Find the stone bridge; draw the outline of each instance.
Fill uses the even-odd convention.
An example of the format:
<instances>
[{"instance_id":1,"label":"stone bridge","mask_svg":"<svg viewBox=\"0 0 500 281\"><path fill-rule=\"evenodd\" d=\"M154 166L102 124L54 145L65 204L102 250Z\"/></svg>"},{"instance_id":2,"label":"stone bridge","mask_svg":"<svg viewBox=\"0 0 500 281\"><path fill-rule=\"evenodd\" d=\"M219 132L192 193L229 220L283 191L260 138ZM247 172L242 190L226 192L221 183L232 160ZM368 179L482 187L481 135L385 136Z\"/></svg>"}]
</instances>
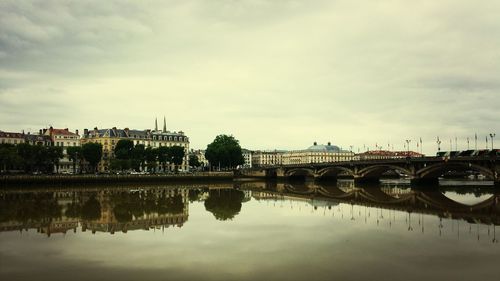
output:
<instances>
[{"instance_id":1,"label":"stone bridge","mask_svg":"<svg viewBox=\"0 0 500 281\"><path fill-rule=\"evenodd\" d=\"M379 186L365 187L351 187L345 188L327 185L307 184L305 185L301 184L297 185L286 183L279 183L273 186L258 186L252 183L242 183L243 188L248 187L256 191L262 190L270 195L275 195L277 200L285 196L307 199L329 199L340 202L411 212L415 212L436 215L440 217L451 217L457 219L462 219L472 223L480 222L486 224L500 225L500 194L498 190L494 191L489 198L477 203L470 205L455 201L449 198L440 191L430 190L411 189L404 193L394 193L383 189Z\"/></svg>"},{"instance_id":2,"label":"stone bridge","mask_svg":"<svg viewBox=\"0 0 500 281\"><path fill-rule=\"evenodd\" d=\"M336 162L332 163L317 163L294 165L257 167L257 168L239 170L235 171L235 176L245 177L268 178L304 178L336 180L340 176L352 177L357 183L370 182L378 182L384 173L390 171L394 171L410 179L413 184L437 184L439 177L446 173L472 171L484 175L487 180L493 181L496 186L500 186L500 165L495 155L490 157L457 157L453 158L431 157L426 157L399 159L390 159Z\"/></svg>"}]
</instances>

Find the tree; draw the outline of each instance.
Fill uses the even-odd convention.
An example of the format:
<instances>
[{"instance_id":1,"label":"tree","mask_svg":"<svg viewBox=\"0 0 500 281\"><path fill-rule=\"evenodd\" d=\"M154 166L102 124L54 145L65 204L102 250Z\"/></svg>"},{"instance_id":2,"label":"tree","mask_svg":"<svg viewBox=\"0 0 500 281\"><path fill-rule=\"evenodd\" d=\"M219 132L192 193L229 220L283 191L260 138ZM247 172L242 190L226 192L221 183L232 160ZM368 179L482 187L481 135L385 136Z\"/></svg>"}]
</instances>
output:
<instances>
[{"instance_id":1,"label":"tree","mask_svg":"<svg viewBox=\"0 0 500 281\"><path fill-rule=\"evenodd\" d=\"M197 155L193 154L192 153L189 157L189 166L194 167L192 168L196 168L200 166L201 166L201 164L199 160Z\"/></svg>"},{"instance_id":2,"label":"tree","mask_svg":"<svg viewBox=\"0 0 500 281\"><path fill-rule=\"evenodd\" d=\"M12 168L20 163L20 158L18 155L17 150L15 145L11 144L0 144L0 166L1 164L0 171L2 171L7 172L8 168L8 167Z\"/></svg>"},{"instance_id":3,"label":"tree","mask_svg":"<svg viewBox=\"0 0 500 281\"><path fill-rule=\"evenodd\" d=\"M142 168L140 167L144 167L145 157L145 145L141 144L138 144L133 148L131 156L132 157L131 162L132 168L138 171Z\"/></svg>"},{"instance_id":4,"label":"tree","mask_svg":"<svg viewBox=\"0 0 500 281\"><path fill-rule=\"evenodd\" d=\"M33 146L26 143L21 143L16 146L18 155L21 159L21 163L25 172L28 173L32 171L35 167L35 153L34 148Z\"/></svg>"},{"instance_id":5,"label":"tree","mask_svg":"<svg viewBox=\"0 0 500 281\"><path fill-rule=\"evenodd\" d=\"M147 165L148 171L154 170L157 164L156 164L158 156L158 149L150 147L147 147L145 151L145 158Z\"/></svg>"},{"instance_id":6,"label":"tree","mask_svg":"<svg viewBox=\"0 0 500 281\"><path fill-rule=\"evenodd\" d=\"M69 158L73 163L73 172L75 175L76 171L76 164L77 162L81 162L82 156L82 148L78 146L67 147L67 154Z\"/></svg>"},{"instance_id":7,"label":"tree","mask_svg":"<svg viewBox=\"0 0 500 281\"><path fill-rule=\"evenodd\" d=\"M170 154L170 148L166 146L163 146L159 147L157 152L158 154L158 161L162 167L163 172L165 172L165 167L167 162L169 162Z\"/></svg>"},{"instance_id":8,"label":"tree","mask_svg":"<svg viewBox=\"0 0 500 281\"><path fill-rule=\"evenodd\" d=\"M52 146L50 147L44 147L47 151L46 153L48 157L49 166L48 169L52 170L55 165L56 168L56 172L58 172L59 167L60 159L63 158L63 148L58 146Z\"/></svg>"},{"instance_id":9,"label":"tree","mask_svg":"<svg viewBox=\"0 0 500 281\"><path fill-rule=\"evenodd\" d=\"M178 166L182 164L184 159L185 154L185 150L184 147L178 146L171 146L169 150L169 162L174 164L175 165L175 169L176 173L178 169Z\"/></svg>"},{"instance_id":10,"label":"tree","mask_svg":"<svg viewBox=\"0 0 500 281\"><path fill-rule=\"evenodd\" d=\"M102 155L102 145L98 143L94 143L90 142L83 145L82 146L82 154L85 160L89 162L89 164L94 172L97 171L97 166L100 161L101 161Z\"/></svg>"},{"instance_id":11,"label":"tree","mask_svg":"<svg viewBox=\"0 0 500 281\"><path fill-rule=\"evenodd\" d=\"M244 159L243 157L241 148L238 141L233 136L223 135L218 135L212 143L208 145L205 154L206 159L213 165L219 165L223 168L231 168L235 167L244 163Z\"/></svg>"},{"instance_id":12,"label":"tree","mask_svg":"<svg viewBox=\"0 0 500 281\"><path fill-rule=\"evenodd\" d=\"M132 152L134 148L134 145L132 140L123 139L118 141L114 149L115 158L117 159L128 160L132 158Z\"/></svg>"}]
</instances>

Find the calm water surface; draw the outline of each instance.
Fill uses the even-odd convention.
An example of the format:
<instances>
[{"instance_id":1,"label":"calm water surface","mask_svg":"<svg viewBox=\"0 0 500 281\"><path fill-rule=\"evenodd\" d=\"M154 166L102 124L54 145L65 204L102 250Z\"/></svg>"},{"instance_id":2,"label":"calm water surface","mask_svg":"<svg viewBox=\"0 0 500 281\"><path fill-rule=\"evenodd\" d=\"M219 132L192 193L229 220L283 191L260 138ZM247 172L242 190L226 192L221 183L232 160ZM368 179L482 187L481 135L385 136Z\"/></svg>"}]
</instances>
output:
<instances>
[{"instance_id":1,"label":"calm water surface","mask_svg":"<svg viewBox=\"0 0 500 281\"><path fill-rule=\"evenodd\" d=\"M462 186L460 182L452 183L433 191L410 189L408 185L398 181L385 183L378 187L355 188L352 182L346 181L332 185L253 182L234 184L166 186L124 186L9 189L0 190L0 280L7 280L475 280L500 280L500 226L499 192L491 187L473 185Z\"/></svg>"}]
</instances>

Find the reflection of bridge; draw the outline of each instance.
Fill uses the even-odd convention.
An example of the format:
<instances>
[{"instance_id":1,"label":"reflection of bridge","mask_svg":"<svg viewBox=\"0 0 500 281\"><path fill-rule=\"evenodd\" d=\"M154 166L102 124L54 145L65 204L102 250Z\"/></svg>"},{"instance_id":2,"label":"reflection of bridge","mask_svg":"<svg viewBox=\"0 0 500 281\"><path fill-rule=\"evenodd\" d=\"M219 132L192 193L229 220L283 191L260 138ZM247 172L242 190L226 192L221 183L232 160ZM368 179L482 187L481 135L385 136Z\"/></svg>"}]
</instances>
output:
<instances>
[{"instance_id":1,"label":"reflection of bridge","mask_svg":"<svg viewBox=\"0 0 500 281\"><path fill-rule=\"evenodd\" d=\"M240 188L250 188L254 190L264 190L270 194L274 194L278 198L285 196L294 196L300 198L310 198L327 199L354 204L411 212L430 214L448 218L458 219L462 219L471 223L478 222L488 224L500 225L500 193L496 192L492 196L485 200L476 204L470 205L465 204L452 200L439 191L421 190L409 190L406 192L400 192L396 189L385 189L378 186L358 188L360 187L350 187L324 186L316 184L311 184L293 185L286 183L278 183L273 186L263 184L259 186L259 183L242 183Z\"/></svg>"},{"instance_id":2,"label":"reflection of bridge","mask_svg":"<svg viewBox=\"0 0 500 281\"><path fill-rule=\"evenodd\" d=\"M440 176L448 172L474 171L482 174L489 180L493 181L495 185L500 185L500 165L497 161L497 156L490 157L457 157L453 158L429 157L398 159L389 159L358 161L351 161L328 163L317 163L294 165L264 167L241 170L237 171L236 175L245 177L278 178L308 177L318 179L336 179L340 175L353 177L356 182L377 182L383 174L389 171L396 171L410 178L413 184L437 184Z\"/></svg>"}]
</instances>

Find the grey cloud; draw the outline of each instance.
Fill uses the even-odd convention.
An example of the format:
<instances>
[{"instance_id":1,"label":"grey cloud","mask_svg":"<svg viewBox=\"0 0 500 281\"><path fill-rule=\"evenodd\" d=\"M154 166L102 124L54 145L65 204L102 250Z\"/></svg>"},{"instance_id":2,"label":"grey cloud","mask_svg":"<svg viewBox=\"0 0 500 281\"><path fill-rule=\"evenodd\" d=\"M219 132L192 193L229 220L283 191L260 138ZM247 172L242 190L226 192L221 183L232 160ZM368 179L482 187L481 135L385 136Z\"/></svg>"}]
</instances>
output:
<instances>
[{"instance_id":1,"label":"grey cloud","mask_svg":"<svg viewBox=\"0 0 500 281\"><path fill-rule=\"evenodd\" d=\"M240 134L242 144L250 147L303 148L315 139L334 139L342 145L382 142L388 139L402 140L411 135L432 139L438 134L465 135L470 131L481 133L500 130L499 119L500 51L500 22L496 13L500 8L498 1L485 1L480 5L472 1L426 1L422 2L374 1L339 1L297 1L87 1L73 2L51 1L4 1L0 3L0 95L2 109L20 112L38 102L59 106L60 117L49 115L56 122L69 122L80 128L94 126L150 126L155 115L167 115L171 125L188 133L195 147L203 147L220 131ZM10 118L1 128L15 130L33 123L26 119ZM64 93L62 98L39 96L51 87ZM108 112L117 107L133 109L126 112ZM50 114L48 110L35 108L29 118L39 112ZM86 118L75 118L74 113L90 112Z\"/></svg>"}]
</instances>

